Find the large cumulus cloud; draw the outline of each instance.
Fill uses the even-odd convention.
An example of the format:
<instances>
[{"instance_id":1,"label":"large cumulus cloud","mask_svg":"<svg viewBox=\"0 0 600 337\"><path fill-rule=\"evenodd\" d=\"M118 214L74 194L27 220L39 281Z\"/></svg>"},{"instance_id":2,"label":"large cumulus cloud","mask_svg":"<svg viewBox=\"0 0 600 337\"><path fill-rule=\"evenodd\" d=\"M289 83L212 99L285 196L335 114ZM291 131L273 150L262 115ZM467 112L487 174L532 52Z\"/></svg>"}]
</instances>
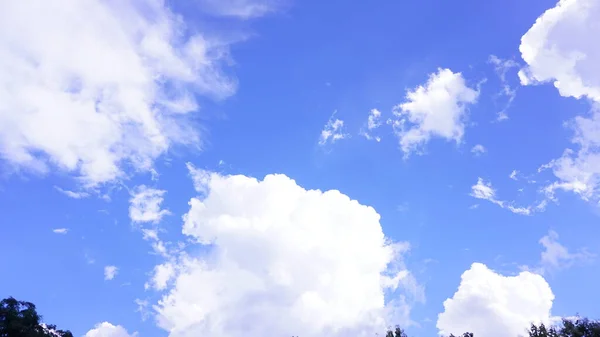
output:
<instances>
[{"instance_id":1,"label":"large cumulus cloud","mask_svg":"<svg viewBox=\"0 0 600 337\"><path fill-rule=\"evenodd\" d=\"M201 196L190 200L190 209L184 218L183 233L194 239L200 246L201 253L183 255L166 263L175 270L167 279L161 278L161 289L166 288L166 293L155 307L159 324L173 336L225 336L347 336L370 336L390 323L408 323L409 302L422 296L421 289L402 262L402 253L407 251L408 243L392 243L382 232L379 215L373 208L361 204L338 191L306 190L285 175L268 175L262 180L240 175L223 176L190 167L195 185ZM386 299L387 291L395 294Z\"/></svg>"},{"instance_id":2,"label":"large cumulus cloud","mask_svg":"<svg viewBox=\"0 0 600 337\"><path fill-rule=\"evenodd\" d=\"M554 298L551 288L542 276L529 272L522 272L516 276L504 276L493 271L483 264L479 263L474 263L471 268L463 273L459 287L455 294L444 302L444 311L438 317L437 326L441 334L452 334L459 335L466 331L474 333L477 337L516 337L525 335L527 329L531 323L548 323L550 319L550 312Z\"/></svg>"}]
</instances>

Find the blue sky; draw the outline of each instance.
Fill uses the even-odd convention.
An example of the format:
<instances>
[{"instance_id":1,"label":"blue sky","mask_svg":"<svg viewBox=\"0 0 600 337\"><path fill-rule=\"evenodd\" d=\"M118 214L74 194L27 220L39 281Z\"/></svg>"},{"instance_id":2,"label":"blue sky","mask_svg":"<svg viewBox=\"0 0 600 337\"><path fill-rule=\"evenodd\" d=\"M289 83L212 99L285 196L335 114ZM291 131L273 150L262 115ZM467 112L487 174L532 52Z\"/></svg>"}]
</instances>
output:
<instances>
[{"instance_id":1,"label":"blue sky","mask_svg":"<svg viewBox=\"0 0 600 337\"><path fill-rule=\"evenodd\" d=\"M86 337L237 335L369 336L382 327L399 323L413 336L471 332L481 337L516 336L531 322L573 315L600 316L593 279L598 279L600 174L600 72L596 64L600 53L593 42L600 13L598 0L524 1L378 1L374 2L231 0L125 2L60 0L48 5L34 0L0 5L0 80L0 238L1 295L34 302L47 321Z\"/></svg>"}]
</instances>

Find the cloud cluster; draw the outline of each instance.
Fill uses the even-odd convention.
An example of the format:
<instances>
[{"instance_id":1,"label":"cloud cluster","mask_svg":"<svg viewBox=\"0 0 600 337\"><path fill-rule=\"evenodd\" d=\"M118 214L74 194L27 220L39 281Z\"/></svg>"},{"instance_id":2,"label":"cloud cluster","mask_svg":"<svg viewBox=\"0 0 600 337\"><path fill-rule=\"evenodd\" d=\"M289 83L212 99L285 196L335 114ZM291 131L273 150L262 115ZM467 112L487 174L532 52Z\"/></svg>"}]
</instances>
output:
<instances>
[{"instance_id":1,"label":"cloud cluster","mask_svg":"<svg viewBox=\"0 0 600 337\"><path fill-rule=\"evenodd\" d=\"M593 0L560 0L558 4L541 15L521 40L520 50L523 60L527 63L527 67L519 72L521 83L525 85L548 82L552 82L562 96L589 99L594 106L589 116L578 116L571 124L575 134L572 141L578 150L567 149L561 157L544 166L551 169L558 180L545 188L548 194L552 199L556 190L564 190L576 193L583 199L596 201L600 199L600 116L598 105L600 102L600 65L597 61L600 57L600 46L596 41L600 31L600 27L597 23L600 19L600 2Z\"/></svg>"},{"instance_id":2,"label":"cloud cluster","mask_svg":"<svg viewBox=\"0 0 600 337\"><path fill-rule=\"evenodd\" d=\"M470 195L475 198L488 201L512 212L516 214L526 215L530 215L534 212L540 212L545 210L547 204L547 200L543 200L534 206L520 207L514 206L513 203L498 199L496 195L496 191L492 186L491 182L487 182L479 176L477 183L471 187L471 191Z\"/></svg>"},{"instance_id":3,"label":"cloud cluster","mask_svg":"<svg viewBox=\"0 0 600 337\"><path fill-rule=\"evenodd\" d=\"M545 187L545 190L550 199L556 200L555 191L560 190L568 191L578 194L583 200L590 201L600 201L600 107L595 107L589 117L585 117L579 116L574 119L571 125L575 133L572 143L580 148L576 151L571 149L566 149L561 157L552 161L548 164L543 166L541 169L550 168L558 180Z\"/></svg>"},{"instance_id":4,"label":"cloud cluster","mask_svg":"<svg viewBox=\"0 0 600 337\"><path fill-rule=\"evenodd\" d=\"M336 111L335 110L321 132L319 139L319 145L323 146L327 144L332 144L339 140L347 138L348 134L344 130L344 121L339 119L335 118Z\"/></svg>"},{"instance_id":5,"label":"cloud cluster","mask_svg":"<svg viewBox=\"0 0 600 337\"><path fill-rule=\"evenodd\" d=\"M118 268L115 266L109 265L104 267L104 279L107 280L113 280L117 274L118 272Z\"/></svg>"},{"instance_id":6,"label":"cloud cluster","mask_svg":"<svg viewBox=\"0 0 600 337\"><path fill-rule=\"evenodd\" d=\"M162 209L161 205L164 199L165 190L161 190L148 187L144 185L139 185L131 193L129 212L130 219L135 223L159 223L165 215L169 215L170 211L166 209Z\"/></svg>"},{"instance_id":7,"label":"cloud cluster","mask_svg":"<svg viewBox=\"0 0 600 337\"><path fill-rule=\"evenodd\" d=\"M516 97L517 89L511 87L506 78L507 72L513 68L517 68L520 66L515 61L508 59L509 60L502 59L492 54L489 58L488 62L494 66L494 69L500 80L502 88L498 95L506 97L506 101L503 108L497 113L497 121L501 121L506 120L509 118L506 112Z\"/></svg>"},{"instance_id":8,"label":"cloud cluster","mask_svg":"<svg viewBox=\"0 0 600 337\"><path fill-rule=\"evenodd\" d=\"M552 230L550 230L547 235L541 238L538 242L545 248L541 255L539 266L532 268L525 266L522 268L525 270L530 270L543 275L548 272L554 272L559 270L568 268L578 263L584 263L592 260L596 257L584 249L580 249L575 252L570 252L568 248L563 245L558 241L559 237L558 233Z\"/></svg>"},{"instance_id":9,"label":"cloud cluster","mask_svg":"<svg viewBox=\"0 0 600 337\"><path fill-rule=\"evenodd\" d=\"M172 279L176 274L176 261L171 261L155 266L152 275L152 277L145 287L146 289L151 288L160 291L166 289Z\"/></svg>"},{"instance_id":10,"label":"cloud cluster","mask_svg":"<svg viewBox=\"0 0 600 337\"><path fill-rule=\"evenodd\" d=\"M409 303L422 297L422 290L402 262L402 254L408 250L408 243L392 242L384 236L379 222L380 216L373 208L362 205L338 191L306 190L284 175L268 175L262 180L240 175L226 176L200 170L190 165L192 175L202 196L190 199L190 209L184 218L183 232L203 247L199 256L183 255L157 269L153 283L156 289L166 289L166 293L155 307L159 325L170 332L170 336L236 336L242 334L249 336L369 336L385 327L387 322L408 323ZM386 291L395 294L386 299Z\"/></svg>"},{"instance_id":11,"label":"cloud cluster","mask_svg":"<svg viewBox=\"0 0 600 337\"><path fill-rule=\"evenodd\" d=\"M144 185L136 186L130 193L131 195L129 202L129 217L133 224L138 225L143 235L143 239L150 242L153 252L158 255L165 257L170 257L171 253L178 251L178 248L172 246L170 242L165 242L158 236L161 229L159 225L164 216L172 214L168 209L163 209L162 206L166 192L167 191L148 187ZM147 283L146 288L150 287L152 283Z\"/></svg>"},{"instance_id":12,"label":"cloud cluster","mask_svg":"<svg viewBox=\"0 0 600 337\"><path fill-rule=\"evenodd\" d=\"M438 315L437 326L441 334L447 335L451 333L458 335L467 331L481 337L516 337L526 335L526 330L531 323L550 322L550 313L554 297L551 288L542 276L528 272L522 272L516 276L504 276L496 273L483 264L474 263L471 268L463 273L460 284L456 293L444 302L444 312Z\"/></svg>"},{"instance_id":13,"label":"cloud cluster","mask_svg":"<svg viewBox=\"0 0 600 337\"><path fill-rule=\"evenodd\" d=\"M586 97L596 101L600 101L600 66L597 61L600 57L600 46L595 42L600 32L600 28L597 24L600 14L600 3L595 0L560 0L556 6L548 10L540 16L529 30L522 36L520 50L523 60L527 63L527 67L518 72L523 85L547 82L552 82L562 96L579 98Z\"/></svg>"},{"instance_id":14,"label":"cloud cluster","mask_svg":"<svg viewBox=\"0 0 600 337\"><path fill-rule=\"evenodd\" d=\"M65 0L50 1L23 0L0 2L0 156L15 169L26 169L44 173L54 168L76 174L84 186L91 187L125 177L125 167L140 171L151 170L154 160L176 143L199 145L199 134L189 126L187 113L198 109L193 94L202 94L218 98L229 96L235 91L236 84L221 72L221 65L228 57L226 45L199 34L189 34L184 19L170 10L163 0L137 1Z\"/></svg>"},{"instance_id":15,"label":"cloud cluster","mask_svg":"<svg viewBox=\"0 0 600 337\"><path fill-rule=\"evenodd\" d=\"M480 144L476 144L476 145L472 147L471 152L473 155L478 156L479 156L487 152L487 150L484 146Z\"/></svg>"},{"instance_id":16,"label":"cloud cluster","mask_svg":"<svg viewBox=\"0 0 600 337\"><path fill-rule=\"evenodd\" d=\"M461 73L455 73L449 69L439 69L436 73L430 74L427 82L407 92L404 102L394 107L395 118L393 125L395 132L399 139L401 149L407 157L412 152L421 152L423 146L433 137L439 137L450 141L461 142L464 133L468 106L475 103L479 95L477 90L468 87Z\"/></svg>"},{"instance_id":17,"label":"cloud cluster","mask_svg":"<svg viewBox=\"0 0 600 337\"><path fill-rule=\"evenodd\" d=\"M380 143L381 139L381 136L373 136L372 133L374 130L382 126L381 113L378 109L371 109L368 116L367 125L367 130L361 130L361 134L368 140L374 140Z\"/></svg>"}]
</instances>

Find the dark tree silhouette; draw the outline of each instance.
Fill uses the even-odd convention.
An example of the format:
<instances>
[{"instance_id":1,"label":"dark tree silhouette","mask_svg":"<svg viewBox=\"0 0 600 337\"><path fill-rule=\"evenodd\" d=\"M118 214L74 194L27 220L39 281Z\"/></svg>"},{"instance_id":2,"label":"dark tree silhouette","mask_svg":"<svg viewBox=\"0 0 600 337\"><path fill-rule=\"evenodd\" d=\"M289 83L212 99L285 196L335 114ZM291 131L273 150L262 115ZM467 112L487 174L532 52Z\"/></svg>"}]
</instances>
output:
<instances>
[{"instance_id":1,"label":"dark tree silhouette","mask_svg":"<svg viewBox=\"0 0 600 337\"><path fill-rule=\"evenodd\" d=\"M407 337L406 333L397 325L395 328L394 332L390 329L389 328L385 336L388 337Z\"/></svg>"},{"instance_id":2,"label":"dark tree silhouette","mask_svg":"<svg viewBox=\"0 0 600 337\"><path fill-rule=\"evenodd\" d=\"M578 318L575 320L562 319L562 325L547 327L542 324L538 326L532 324L528 332L529 337L600 337L600 321L593 321L586 318Z\"/></svg>"},{"instance_id":3,"label":"dark tree silhouette","mask_svg":"<svg viewBox=\"0 0 600 337\"><path fill-rule=\"evenodd\" d=\"M34 304L29 302L19 301L11 297L0 301L0 337L73 337L72 332L57 329L55 325L45 325L41 322L42 318L37 312Z\"/></svg>"},{"instance_id":4,"label":"dark tree silhouette","mask_svg":"<svg viewBox=\"0 0 600 337\"><path fill-rule=\"evenodd\" d=\"M553 326L547 328L544 324L540 324L539 326L532 324L529 330L529 337L557 337L559 336L557 331L555 327L551 327Z\"/></svg>"}]
</instances>

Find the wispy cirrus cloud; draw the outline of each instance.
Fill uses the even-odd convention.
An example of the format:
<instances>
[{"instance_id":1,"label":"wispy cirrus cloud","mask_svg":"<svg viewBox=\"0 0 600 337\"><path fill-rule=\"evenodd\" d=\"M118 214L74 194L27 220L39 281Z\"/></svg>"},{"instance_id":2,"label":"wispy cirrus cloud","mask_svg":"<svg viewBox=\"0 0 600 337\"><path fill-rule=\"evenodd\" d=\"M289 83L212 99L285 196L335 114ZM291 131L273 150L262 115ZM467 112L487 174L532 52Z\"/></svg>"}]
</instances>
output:
<instances>
[{"instance_id":1,"label":"wispy cirrus cloud","mask_svg":"<svg viewBox=\"0 0 600 337\"><path fill-rule=\"evenodd\" d=\"M470 195L475 198L488 201L492 203L510 211L516 214L525 215L530 215L536 212L541 212L545 210L547 203L545 199L540 202L534 206L519 207L510 202L498 199L496 194L496 190L492 186L491 182L486 182L483 178L479 177L477 183L471 187L471 191Z\"/></svg>"},{"instance_id":2,"label":"wispy cirrus cloud","mask_svg":"<svg viewBox=\"0 0 600 337\"><path fill-rule=\"evenodd\" d=\"M323 146L327 144L333 144L338 141L349 137L349 134L346 133L344 127L344 121L335 117L337 111L334 111L321 132L318 143L319 145Z\"/></svg>"},{"instance_id":3,"label":"wispy cirrus cloud","mask_svg":"<svg viewBox=\"0 0 600 337\"><path fill-rule=\"evenodd\" d=\"M198 0L199 8L203 11L209 14L219 16L235 17L243 19L251 19L261 17L281 10L289 5L289 1L285 0Z\"/></svg>"},{"instance_id":4,"label":"wispy cirrus cloud","mask_svg":"<svg viewBox=\"0 0 600 337\"><path fill-rule=\"evenodd\" d=\"M90 195L88 192L84 191L76 191L66 190L61 188L57 186L54 186L55 189L61 193L69 197L70 198L77 199L81 199L89 197Z\"/></svg>"},{"instance_id":5,"label":"wispy cirrus cloud","mask_svg":"<svg viewBox=\"0 0 600 337\"><path fill-rule=\"evenodd\" d=\"M496 121L503 121L508 119L507 111L510 107L516 97L517 91L517 87L511 87L505 75L512 69L517 69L521 66L515 61L510 59L502 59L494 55L490 55L488 62L494 66L494 69L500 80L502 88L498 94L497 93L497 98L505 96L506 100L502 108L497 113Z\"/></svg>"},{"instance_id":6,"label":"wispy cirrus cloud","mask_svg":"<svg viewBox=\"0 0 600 337\"><path fill-rule=\"evenodd\" d=\"M539 240L539 244L543 246L544 250L542 251L540 261L538 265L533 267L523 266L520 269L533 271L542 275L552 272L557 272L571 267L575 265L590 262L597 256L589 252L584 247L574 252L571 251L565 246L559 242L559 236L556 231L550 230L547 235L544 236Z\"/></svg>"}]
</instances>

